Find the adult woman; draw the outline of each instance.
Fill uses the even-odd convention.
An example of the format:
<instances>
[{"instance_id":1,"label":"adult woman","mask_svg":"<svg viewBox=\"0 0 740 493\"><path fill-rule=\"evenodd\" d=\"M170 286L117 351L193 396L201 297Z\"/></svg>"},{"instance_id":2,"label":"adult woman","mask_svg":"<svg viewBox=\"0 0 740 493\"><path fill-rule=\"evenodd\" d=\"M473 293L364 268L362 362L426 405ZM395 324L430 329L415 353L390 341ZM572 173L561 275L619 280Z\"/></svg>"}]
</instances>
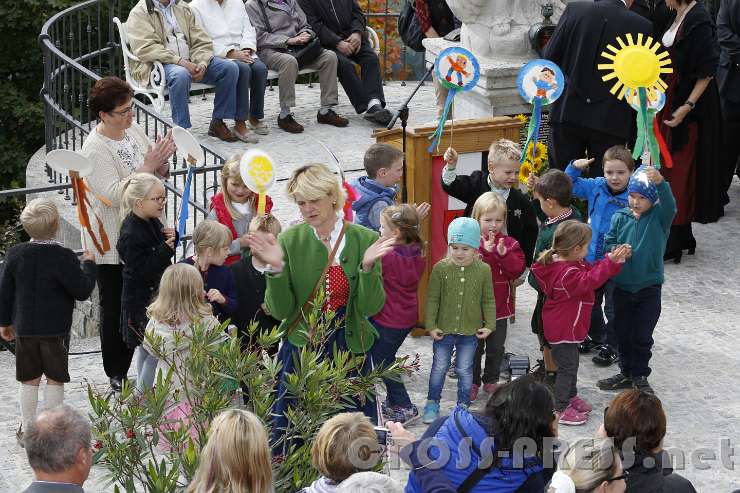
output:
<instances>
[{"instance_id":1,"label":"adult woman","mask_svg":"<svg viewBox=\"0 0 740 493\"><path fill-rule=\"evenodd\" d=\"M407 486L406 492L449 493L464 490L473 493L489 491L542 493L554 470L543 468L543 460L549 452L547 440L557 437L558 417L554 411L553 397L547 387L535 381L532 376L523 376L499 388L489 399L482 414L472 413L461 407L456 407L449 417L443 417L431 424L420 440L414 442L400 454L412 467ZM413 436L398 423L386 422L394 441L413 440ZM460 447L468 439L469 447Z\"/></svg>"},{"instance_id":2,"label":"adult woman","mask_svg":"<svg viewBox=\"0 0 740 493\"><path fill-rule=\"evenodd\" d=\"M287 407L282 381L293 369L293 357L306 343L306 336L311 329L303 317L319 288L326 287L325 307L331 308L339 315L336 329L328 338L326 350L329 355L334 342L339 349L346 349L355 354L367 354L378 335L366 318L381 310L386 300L378 260L392 249L394 239L379 240L377 233L345 221L342 214L345 194L336 176L324 165L312 164L296 169L287 184L287 195L296 203L305 222L282 232L277 241L270 235L250 235L249 241L253 254L269 266L266 282L265 302L271 314L282 321L280 329L287 333L278 356L283 366L276 408L273 412L277 417L277 424L273 423L273 430L285 425L283 413ZM369 417L376 419L375 403L368 400L363 410Z\"/></svg>"},{"instance_id":3,"label":"adult woman","mask_svg":"<svg viewBox=\"0 0 740 493\"><path fill-rule=\"evenodd\" d=\"M560 459L558 471L554 474L547 493L624 493L626 488L626 482L628 475L624 470L618 451L614 447L612 441L606 438L588 438L577 440Z\"/></svg>"},{"instance_id":4,"label":"adult woman","mask_svg":"<svg viewBox=\"0 0 740 493\"><path fill-rule=\"evenodd\" d=\"M615 447L620 450L624 461L629 460L632 465L628 467L627 492L644 493L695 493L695 489L688 480L673 472L668 455L663 449L663 442L666 432L666 417L660 400L653 394L634 389L621 392L605 410L603 427L599 431L598 435L613 438Z\"/></svg>"},{"instance_id":5,"label":"adult woman","mask_svg":"<svg viewBox=\"0 0 740 493\"><path fill-rule=\"evenodd\" d=\"M259 135L265 135L270 132L261 121L264 117L264 98L268 70L264 63L257 58L256 32L248 17L242 0L192 0L189 5L198 21L213 41L214 54L218 57L231 59L239 69L236 91L236 109L234 135L242 141L256 144L259 140L257 136L249 133L249 128Z\"/></svg>"},{"instance_id":6,"label":"adult woman","mask_svg":"<svg viewBox=\"0 0 740 493\"><path fill-rule=\"evenodd\" d=\"M721 157L721 114L717 86L713 78L717 69L719 53L716 31L711 17L702 3L695 0L666 0L666 6L674 11L666 26L655 24L655 34L669 52L674 73L668 76L667 102L658 117L661 132L671 152L674 164L672 168L664 168L664 173L670 184L677 202L678 211L674 219L664 258L680 262L683 249L688 249L691 255L697 246L690 227L693 220L702 223L715 222L723 215L723 207L727 203L726 184L726 173L723 169Z\"/></svg>"},{"instance_id":7,"label":"adult woman","mask_svg":"<svg viewBox=\"0 0 740 493\"><path fill-rule=\"evenodd\" d=\"M207 442L201 453L198 469L186 491L190 493L218 493L222 492L241 493L271 493L273 489L270 451L264 425L255 415L248 411L236 409L230 409L223 412L216 417L211 425Z\"/></svg>"},{"instance_id":8,"label":"adult woman","mask_svg":"<svg viewBox=\"0 0 740 493\"><path fill-rule=\"evenodd\" d=\"M120 325L122 269L115 246L119 237L121 193L128 177L135 172L147 172L163 176L169 173L169 160L175 149L170 133L160 138L152 145L143 129L133 122L133 90L126 82L116 77L104 77L95 83L90 94L90 111L100 120L83 143L81 153L89 158L93 165L93 170L85 179L93 193L108 200L110 206L98 201L94 211L101 219L112 248L104 255L98 257L98 284L100 299L100 336L104 368L113 389L120 392L122 380L126 378L133 354L121 338Z\"/></svg>"}]
</instances>

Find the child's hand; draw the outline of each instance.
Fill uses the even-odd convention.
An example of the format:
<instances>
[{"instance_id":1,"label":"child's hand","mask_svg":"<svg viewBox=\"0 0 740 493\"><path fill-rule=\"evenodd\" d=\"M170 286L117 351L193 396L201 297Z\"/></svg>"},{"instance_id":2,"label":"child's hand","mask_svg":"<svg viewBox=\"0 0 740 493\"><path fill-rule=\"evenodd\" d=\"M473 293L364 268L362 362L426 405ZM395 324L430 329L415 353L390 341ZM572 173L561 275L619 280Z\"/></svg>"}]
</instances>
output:
<instances>
[{"instance_id":1,"label":"child's hand","mask_svg":"<svg viewBox=\"0 0 740 493\"><path fill-rule=\"evenodd\" d=\"M632 255L632 250L631 246L627 244L623 244L615 247L612 252L608 254L611 261L618 263L623 263Z\"/></svg>"},{"instance_id":2,"label":"child's hand","mask_svg":"<svg viewBox=\"0 0 740 493\"><path fill-rule=\"evenodd\" d=\"M174 250L175 248L175 236L171 236L173 237L169 237L165 240L165 244L171 249Z\"/></svg>"},{"instance_id":3,"label":"child's hand","mask_svg":"<svg viewBox=\"0 0 740 493\"><path fill-rule=\"evenodd\" d=\"M433 340L438 341L442 340L444 338L444 334L442 330L440 329L433 329L429 331L429 335L431 336Z\"/></svg>"},{"instance_id":4,"label":"child's hand","mask_svg":"<svg viewBox=\"0 0 740 493\"><path fill-rule=\"evenodd\" d=\"M590 164L594 162L595 158L585 159L581 158L583 159L578 159L573 162L573 166L577 168L582 171L588 168Z\"/></svg>"},{"instance_id":5,"label":"child's hand","mask_svg":"<svg viewBox=\"0 0 740 493\"><path fill-rule=\"evenodd\" d=\"M431 206L428 202L424 202L418 205L414 204L416 210L419 217L420 222L426 218L431 210Z\"/></svg>"},{"instance_id":6,"label":"child's hand","mask_svg":"<svg viewBox=\"0 0 740 493\"><path fill-rule=\"evenodd\" d=\"M219 290L215 289L211 289L206 293L206 297L210 302L214 302L222 305L226 303L226 301L225 297L221 294Z\"/></svg>"},{"instance_id":7,"label":"child's hand","mask_svg":"<svg viewBox=\"0 0 740 493\"><path fill-rule=\"evenodd\" d=\"M527 184L529 189L534 189L535 186L539 178L534 173L530 173L529 178L528 176Z\"/></svg>"},{"instance_id":8,"label":"child's hand","mask_svg":"<svg viewBox=\"0 0 740 493\"><path fill-rule=\"evenodd\" d=\"M175 238L176 234L176 230L173 228L164 228L163 227L162 232L168 240L170 238Z\"/></svg>"},{"instance_id":9,"label":"child's hand","mask_svg":"<svg viewBox=\"0 0 740 493\"><path fill-rule=\"evenodd\" d=\"M260 307L265 314L269 316L271 316L272 315L265 302L261 303Z\"/></svg>"},{"instance_id":10,"label":"child's hand","mask_svg":"<svg viewBox=\"0 0 740 493\"><path fill-rule=\"evenodd\" d=\"M499 256L504 257L508 253L508 249L506 247L504 243L504 238L500 238L498 243L497 246L497 251L499 255Z\"/></svg>"},{"instance_id":11,"label":"child's hand","mask_svg":"<svg viewBox=\"0 0 740 493\"><path fill-rule=\"evenodd\" d=\"M493 231L489 231L487 235L484 236L483 241L483 245L485 250L490 253L494 251L493 250L495 246L495 234Z\"/></svg>"},{"instance_id":12,"label":"child's hand","mask_svg":"<svg viewBox=\"0 0 740 493\"><path fill-rule=\"evenodd\" d=\"M9 342L15 339L15 332L13 324L8 326L4 326L0 327L0 337L4 340Z\"/></svg>"},{"instance_id":13,"label":"child's hand","mask_svg":"<svg viewBox=\"0 0 740 493\"><path fill-rule=\"evenodd\" d=\"M664 181L663 177L657 169L652 166L648 166L645 171L646 174L649 180L656 185L660 184Z\"/></svg>"},{"instance_id":14,"label":"child's hand","mask_svg":"<svg viewBox=\"0 0 740 493\"><path fill-rule=\"evenodd\" d=\"M82 257L81 257L83 261L89 261L94 262L96 261L95 256L94 254L87 250L85 250L82 255Z\"/></svg>"},{"instance_id":15,"label":"child's hand","mask_svg":"<svg viewBox=\"0 0 740 493\"><path fill-rule=\"evenodd\" d=\"M239 238L240 248L245 249L245 248L249 248L249 241L248 234L245 234L240 237Z\"/></svg>"},{"instance_id":16,"label":"child's hand","mask_svg":"<svg viewBox=\"0 0 740 493\"><path fill-rule=\"evenodd\" d=\"M447 164L448 168L455 168L457 165L459 156L457 152L452 147L448 147L444 155L444 159Z\"/></svg>"},{"instance_id":17,"label":"child's hand","mask_svg":"<svg viewBox=\"0 0 740 493\"><path fill-rule=\"evenodd\" d=\"M396 242L396 237L385 238L379 237L365 252L362 262L362 268L366 273L371 271L376 261L384 256L393 249Z\"/></svg>"},{"instance_id":18,"label":"child's hand","mask_svg":"<svg viewBox=\"0 0 740 493\"><path fill-rule=\"evenodd\" d=\"M482 340L487 338L492 332L491 329L485 328L481 328L476 331L476 334L475 334L477 338Z\"/></svg>"}]
</instances>

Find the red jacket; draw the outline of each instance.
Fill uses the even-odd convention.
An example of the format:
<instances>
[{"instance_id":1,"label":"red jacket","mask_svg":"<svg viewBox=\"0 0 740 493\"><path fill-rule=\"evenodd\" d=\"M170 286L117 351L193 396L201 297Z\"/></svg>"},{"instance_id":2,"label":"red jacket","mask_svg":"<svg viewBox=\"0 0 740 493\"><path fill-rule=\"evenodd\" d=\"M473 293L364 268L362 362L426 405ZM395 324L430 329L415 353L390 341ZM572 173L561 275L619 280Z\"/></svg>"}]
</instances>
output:
<instances>
[{"instance_id":1,"label":"red jacket","mask_svg":"<svg viewBox=\"0 0 740 493\"><path fill-rule=\"evenodd\" d=\"M504 238L504 242L507 252L504 257L500 256L495 246L491 253L485 249L481 240L480 252L482 260L490 266L493 280L497 319L509 318L514 315L514 308L513 289L511 283L523 273L526 267L524 254L518 242L512 237L498 233L495 238L495 245L499 242L500 238Z\"/></svg>"},{"instance_id":2,"label":"red jacket","mask_svg":"<svg viewBox=\"0 0 740 493\"><path fill-rule=\"evenodd\" d=\"M232 234L232 239L235 240L239 238L239 235L234 225L233 219L224 201L223 192L219 192L212 197L209 210L215 210L218 221L228 227ZM225 265L230 265L240 260L242 254L235 254L227 257L225 261ZM265 213L270 214L273 207L273 202L270 196L266 194Z\"/></svg>"},{"instance_id":3,"label":"red jacket","mask_svg":"<svg viewBox=\"0 0 740 493\"><path fill-rule=\"evenodd\" d=\"M532 263L531 270L546 298L542 315L545 339L552 344L564 343L582 343L589 330L591 313L595 299L594 291L600 287L611 277L615 276L625 264L615 263L607 257L593 264L582 261L556 261L544 266L538 262Z\"/></svg>"},{"instance_id":4,"label":"red jacket","mask_svg":"<svg viewBox=\"0 0 740 493\"><path fill-rule=\"evenodd\" d=\"M426 260L422 255L421 245L416 244L398 245L382 258L382 273L386 299L385 304L381 312L373 317L374 321L387 328L404 329L414 327L418 320L418 285L426 265Z\"/></svg>"}]
</instances>

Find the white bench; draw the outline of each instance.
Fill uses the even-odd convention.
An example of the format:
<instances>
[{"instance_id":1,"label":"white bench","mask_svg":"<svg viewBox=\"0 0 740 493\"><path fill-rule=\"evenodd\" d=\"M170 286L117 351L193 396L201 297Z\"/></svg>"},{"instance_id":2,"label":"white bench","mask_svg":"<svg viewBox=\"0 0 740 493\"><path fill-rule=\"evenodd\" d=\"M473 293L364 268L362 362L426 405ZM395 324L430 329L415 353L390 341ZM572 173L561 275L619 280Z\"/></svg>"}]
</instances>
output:
<instances>
[{"instance_id":1,"label":"white bench","mask_svg":"<svg viewBox=\"0 0 740 493\"><path fill-rule=\"evenodd\" d=\"M164 106L165 97L168 93L166 84L164 66L159 62L154 62L148 85L143 85L131 75L130 61L141 61L131 51L127 31L126 23L122 22L117 16L113 19L119 34L124 66L126 82L133 88L135 94L140 94L146 97L160 114ZM369 25L367 29L369 41L377 55L380 51L380 43L378 35ZM191 86L191 91L203 91L216 87L210 84L194 83ZM278 77L278 73L269 69L267 79L275 81ZM318 71L314 69L301 69L298 74L312 74Z\"/></svg>"}]
</instances>

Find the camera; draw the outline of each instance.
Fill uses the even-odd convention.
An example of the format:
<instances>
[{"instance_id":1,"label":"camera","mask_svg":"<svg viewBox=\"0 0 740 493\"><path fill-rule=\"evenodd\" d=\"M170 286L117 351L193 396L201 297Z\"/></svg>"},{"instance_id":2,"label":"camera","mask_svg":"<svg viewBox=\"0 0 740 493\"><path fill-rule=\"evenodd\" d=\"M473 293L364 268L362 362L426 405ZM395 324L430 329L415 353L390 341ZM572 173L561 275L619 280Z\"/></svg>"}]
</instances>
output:
<instances>
[{"instance_id":1,"label":"camera","mask_svg":"<svg viewBox=\"0 0 740 493\"><path fill-rule=\"evenodd\" d=\"M376 435L377 442L381 445L385 446L388 442L389 435L389 431L386 427L375 426L374 428Z\"/></svg>"},{"instance_id":2,"label":"camera","mask_svg":"<svg viewBox=\"0 0 740 493\"><path fill-rule=\"evenodd\" d=\"M530 363L528 355L510 355L509 362L510 382L529 373L530 369Z\"/></svg>"}]
</instances>

